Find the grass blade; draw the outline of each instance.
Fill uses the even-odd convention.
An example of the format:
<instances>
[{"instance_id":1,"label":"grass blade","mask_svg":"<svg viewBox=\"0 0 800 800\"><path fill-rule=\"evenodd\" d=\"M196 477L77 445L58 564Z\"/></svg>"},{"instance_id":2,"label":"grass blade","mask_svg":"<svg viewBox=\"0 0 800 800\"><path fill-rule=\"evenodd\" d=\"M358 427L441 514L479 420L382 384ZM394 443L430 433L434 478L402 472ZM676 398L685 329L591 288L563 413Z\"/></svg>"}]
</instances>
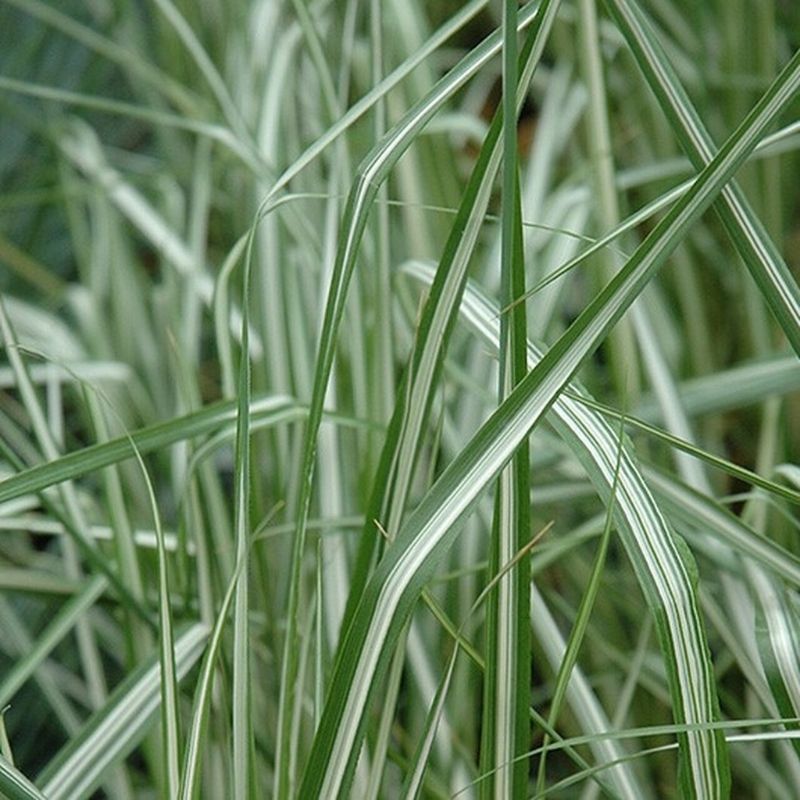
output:
<instances>
[{"instance_id":1,"label":"grass blade","mask_svg":"<svg viewBox=\"0 0 800 800\"><path fill-rule=\"evenodd\" d=\"M0 482L0 502L6 502L88 474L94 471L134 457L137 450L142 456L181 441L218 431L235 423L237 404L235 400L222 400L183 416L152 425L138 431L61 456L53 461L32 467ZM306 412L302 407L288 397L266 397L253 401L251 412L252 416L271 425L301 419Z\"/></svg>"},{"instance_id":2,"label":"grass blade","mask_svg":"<svg viewBox=\"0 0 800 800\"><path fill-rule=\"evenodd\" d=\"M0 755L0 791L7 800L45 800L44 795L18 770L3 757Z\"/></svg>"},{"instance_id":3,"label":"grass blade","mask_svg":"<svg viewBox=\"0 0 800 800\"><path fill-rule=\"evenodd\" d=\"M242 566L237 578L234 611L233 694L233 750L232 759L234 800L246 800L250 797L251 775L252 722L250 705L249 632L248 614L249 596L248 556L250 528L250 405L251 389L249 339L249 293L253 238L252 234L248 243L243 292L242 347L239 370L234 486L234 524L237 553L236 564Z\"/></svg>"},{"instance_id":4,"label":"grass blade","mask_svg":"<svg viewBox=\"0 0 800 800\"><path fill-rule=\"evenodd\" d=\"M288 759L285 754L291 747L290 710L293 706L296 689L293 680L296 669L298 647L300 574L306 536L306 522L309 512L318 434L326 392L334 357L337 336L360 243L367 224L367 214L380 186L392 167L443 103L467 81L498 50L502 40L498 32L474 49L436 85L429 95L416 104L387 134L364 160L349 195L343 218L341 234L330 284L316 361L314 383L305 435L299 485L300 493L292 551L288 606L288 624L282 662L282 669L275 797L279 800L289 795ZM530 2L519 16L519 24L523 26L530 23L537 14L538 5Z\"/></svg>"},{"instance_id":5,"label":"grass blade","mask_svg":"<svg viewBox=\"0 0 800 800\"><path fill-rule=\"evenodd\" d=\"M735 182L723 188L720 202L716 203L715 209L743 259L752 277L795 352L800 355L800 289L779 251ZM640 8L627 0L606 0L606 4L629 45L644 76L666 114L687 155L697 169L703 168L714 156L714 143L677 78L671 65Z\"/></svg>"},{"instance_id":6,"label":"grass blade","mask_svg":"<svg viewBox=\"0 0 800 800\"><path fill-rule=\"evenodd\" d=\"M531 663L529 609L530 559L526 556L501 578L489 599L486 632L487 649L481 753L481 770L491 776L480 784L481 797L522 798L527 796L529 766L525 755L530 738L529 708ZM517 4L512 0L505 0L503 19L503 159L501 225L501 298L505 307L525 295L525 256L523 247L517 153ZM509 465L499 475L489 565L490 580L526 546L530 532L530 461L528 443L522 441ZM525 303L516 303L510 313L501 317L498 398L501 403L527 373L526 342L527 328Z\"/></svg>"},{"instance_id":7,"label":"grass blade","mask_svg":"<svg viewBox=\"0 0 800 800\"><path fill-rule=\"evenodd\" d=\"M94 604L107 587L107 580L102 576L93 578L85 588L66 603L58 614L38 637L35 644L25 657L17 661L13 668L5 676L0 687L0 707L4 707L9 703L20 686L27 680L63 637L67 635L74 626L78 617Z\"/></svg>"},{"instance_id":8,"label":"grass blade","mask_svg":"<svg viewBox=\"0 0 800 800\"><path fill-rule=\"evenodd\" d=\"M161 682L158 655L154 656L128 677L109 699L107 705L95 714L84 727L52 761L38 779L44 795L52 800L86 797L102 779L105 772L127 754L141 739L146 732L160 704ZM207 637L205 625L195 624L179 634L175 642L175 665L177 678L182 679L201 656Z\"/></svg>"}]
</instances>

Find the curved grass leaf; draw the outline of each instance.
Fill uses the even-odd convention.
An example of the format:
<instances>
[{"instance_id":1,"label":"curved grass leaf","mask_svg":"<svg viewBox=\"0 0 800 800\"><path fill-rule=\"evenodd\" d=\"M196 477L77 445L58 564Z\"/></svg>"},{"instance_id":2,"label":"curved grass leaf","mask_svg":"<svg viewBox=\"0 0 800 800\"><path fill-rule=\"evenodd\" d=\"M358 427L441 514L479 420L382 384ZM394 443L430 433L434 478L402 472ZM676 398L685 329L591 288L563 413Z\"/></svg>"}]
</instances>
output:
<instances>
[{"instance_id":1,"label":"curved grass leaf","mask_svg":"<svg viewBox=\"0 0 800 800\"><path fill-rule=\"evenodd\" d=\"M16 7L25 13L35 17L111 61L130 71L135 78L144 80L155 90L177 105L183 112L191 115L198 107L198 99L192 95L186 87L178 83L143 56L107 38L73 19L52 6L39 0L7 0L8 4Z\"/></svg>"},{"instance_id":2,"label":"curved grass leaf","mask_svg":"<svg viewBox=\"0 0 800 800\"><path fill-rule=\"evenodd\" d=\"M263 172L264 168L251 152L243 148L240 142L227 128L213 123L193 119L146 107L120 101L110 98L69 91L58 88L0 76L0 90L63 104L72 107L89 109L105 113L139 119L157 126L169 127L198 134L218 142L240 158L243 163L256 170Z\"/></svg>"},{"instance_id":3,"label":"curved grass leaf","mask_svg":"<svg viewBox=\"0 0 800 800\"><path fill-rule=\"evenodd\" d=\"M143 456L181 441L208 434L236 423L237 400L223 400L182 416L148 426L132 433L64 455L50 462L32 467L0 482L0 504L88 474L94 471L133 457L136 449ZM251 406L252 417L271 425L299 419L305 415L305 409L289 397L271 396L254 400Z\"/></svg>"},{"instance_id":4,"label":"curved grass leaf","mask_svg":"<svg viewBox=\"0 0 800 800\"><path fill-rule=\"evenodd\" d=\"M468 267L476 245L481 221L488 207L502 155L503 113L499 110L492 122L471 175L437 269L437 274L421 316L404 384L400 387L394 411L386 435L367 516L351 581L346 619L350 619L366 582L378 544L373 520L381 520L386 529L395 532L405 511L413 473L430 409L438 372L454 325ZM540 15L533 24L520 54L520 86L525 87L530 83L558 9L558 2L549 2L542 5ZM525 92L517 92L517 109L521 109Z\"/></svg>"},{"instance_id":5,"label":"curved grass leaf","mask_svg":"<svg viewBox=\"0 0 800 800\"><path fill-rule=\"evenodd\" d=\"M357 120L387 95L389 91L397 85L446 41L464 26L488 5L489 0L471 0L441 26L419 50L397 67L357 102L347 110L345 114L299 156L293 162L274 184L264 202L266 204L272 201L277 193L286 186L322 152Z\"/></svg>"},{"instance_id":6,"label":"curved grass leaf","mask_svg":"<svg viewBox=\"0 0 800 800\"><path fill-rule=\"evenodd\" d=\"M748 576L754 591L756 606L756 633L761 661L773 697L781 713L786 717L797 717L800 710L800 672L797 667L800 654L800 621L795 603L782 586L757 565L751 564L748 569ZM800 755L800 739L793 738L792 743ZM800 724L796 723L787 726L789 730L800 731Z\"/></svg>"},{"instance_id":7,"label":"curved grass leaf","mask_svg":"<svg viewBox=\"0 0 800 800\"><path fill-rule=\"evenodd\" d=\"M215 629L179 695L165 663L157 710L131 751L78 794L132 800L139 795L272 796L276 773L286 800L314 791L304 768L332 776L326 748L356 727L337 797L510 795L516 766L525 795L639 798L725 794L724 735L732 743L733 793L793 800L800 780L798 705L798 469L791 466L795 402L800 366L758 285L729 264L742 253L780 295L781 268L755 220L746 218L742 245L709 213L666 235L669 269L628 311L643 358L599 325L567 359L587 320L557 340L645 236L696 187L717 146L697 131L724 132L746 116L795 49L798 12L784 0L706 4L672 0L612 2L630 22L596 14L596 0L540 0L518 60L520 123L488 121L514 94L500 89L502 40L510 71L510 23L492 56L409 139L411 144L359 213L366 220L352 276L341 284L342 320L327 335L334 349L308 489L301 463L317 345L337 246L353 228L342 209L359 160L379 140L400 151L394 124L509 14L529 14L536 4L359 0L221 3L11 0L3 7L14 28L1 59L0 100L8 112L0 217L0 276L21 354L33 393L8 362L0 367L0 497L0 583L1 685L16 689L0 754L27 776L39 771L43 743L75 738L114 687L158 651L156 606ZM460 535L446 518L429 530L431 581L410 563L369 583L418 544L406 527L414 508L497 407L497 367L508 365L509 335L522 310L498 272L508 265L509 193L499 193L503 133L508 139L505 180L520 153L530 341L556 345L538 408L511 394L515 423L500 415L482 441L488 460L471 450L477 472L422 505L429 513L469 514L472 490L474 512ZM533 548L530 608L480 616L480 637L458 635L488 568L496 478L521 461L530 426L532 484L517 492L535 518L555 519L553 532ZM792 245L790 168L800 156L796 97L734 176L788 262ZM279 733L282 650L292 637L286 609L299 498L312 497L301 571L289 736ZM480 650L492 623L530 632L539 664L516 682L533 693L529 712L502 696L501 646ZM138 478L131 441L106 443L97 383L119 416L120 431L165 420L146 459L167 531L147 530L154 498ZM565 640L590 576L605 517L613 519L609 557L577 664ZM549 738L546 782L523 772L543 751L513 747L502 714ZM612 394L631 357L639 361L656 399L623 390L625 439ZM239 370L242 300L265 353ZM439 265L422 290L398 265L413 259ZM558 673L569 709L553 729L546 717ZM548 55L527 89L525 50L532 36ZM46 796L0 763L0 790ZM342 663L361 658L367 638L379 661L363 673ZM85 147L91 174L64 154L60 143ZM245 424L253 459L249 482L237 437ZM596 402L566 375L582 358L580 375L604 402ZM252 287L237 267L253 234ZM236 556L250 528L246 513L259 517L246 560ZM465 280L467 271L503 311L498 314ZM288 402L252 415L265 393ZM665 155L697 143L701 160ZM505 513L505 542L523 524ZM639 290L622 281L623 307ZM777 301L796 314L791 288ZM162 624L161 655L174 652ZM455 644L469 657L447 665ZM622 222L615 198L635 210ZM712 203L724 209L730 181ZM550 36L546 9L558 8ZM92 605L94 583L108 585ZM715 690L726 722L716 721ZM526 659L527 644L506 661Z\"/></svg>"},{"instance_id":8,"label":"curved grass leaf","mask_svg":"<svg viewBox=\"0 0 800 800\"><path fill-rule=\"evenodd\" d=\"M715 455L686 440L641 420L626 414L624 418L626 426L640 433L644 433L701 461L722 471L731 476L748 484L762 488L772 494L795 504L800 504L800 492L777 483L748 469L737 465L728 460ZM588 398L581 398L584 404L613 419L622 419L622 414L609 406Z\"/></svg>"}]
</instances>

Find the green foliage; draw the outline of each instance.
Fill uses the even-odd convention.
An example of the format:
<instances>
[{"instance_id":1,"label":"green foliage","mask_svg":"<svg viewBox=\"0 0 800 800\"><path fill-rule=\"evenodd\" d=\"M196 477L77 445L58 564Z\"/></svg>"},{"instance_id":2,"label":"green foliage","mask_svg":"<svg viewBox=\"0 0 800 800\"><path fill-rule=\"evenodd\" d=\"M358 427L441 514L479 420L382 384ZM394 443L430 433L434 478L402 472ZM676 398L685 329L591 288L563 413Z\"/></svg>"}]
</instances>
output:
<instances>
[{"instance_id":1,"label":"green foliage","mask_svg":"<svg viewBox=\"0 0 800 800\"><path fill-rule=\"evenodd\" d=\"M0 630L0 794L15 798L262 797L446 797L793 798L800 774L800 668L797 391L800 386L800 292L795 277L800 19L790 4L559 0L450 3L272 0L57 3L2 0L0 70L5 145L0 154Z\"/></svg>"}]
</instances>

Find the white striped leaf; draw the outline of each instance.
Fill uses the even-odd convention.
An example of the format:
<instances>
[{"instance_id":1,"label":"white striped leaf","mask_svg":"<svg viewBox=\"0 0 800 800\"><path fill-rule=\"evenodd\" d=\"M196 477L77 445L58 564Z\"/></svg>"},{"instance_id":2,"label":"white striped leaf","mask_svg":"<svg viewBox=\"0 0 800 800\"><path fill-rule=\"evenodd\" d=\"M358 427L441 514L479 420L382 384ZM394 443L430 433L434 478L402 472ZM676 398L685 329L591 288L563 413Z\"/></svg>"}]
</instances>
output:
<instances>
[{"instance_id":1,"label":"white striped leaf","mask_svg":"<svg viewBox=\"0 0 800 800\"><path fill-rule=\"evenodd\" d=\"M50 800L76 800L89 796L110 768L127 755L141 740L150 728L160 705L161 687L159 656L155 653L148 662L132 673L110 697L106 705L93 715L80 732L70 740L48 765L37 781L42 787L43 794ZM182 679L202 655L208 633L206 625L196 623L181 633L175 638L175 668L177 679Z\"/></svg>"}]
</instances>

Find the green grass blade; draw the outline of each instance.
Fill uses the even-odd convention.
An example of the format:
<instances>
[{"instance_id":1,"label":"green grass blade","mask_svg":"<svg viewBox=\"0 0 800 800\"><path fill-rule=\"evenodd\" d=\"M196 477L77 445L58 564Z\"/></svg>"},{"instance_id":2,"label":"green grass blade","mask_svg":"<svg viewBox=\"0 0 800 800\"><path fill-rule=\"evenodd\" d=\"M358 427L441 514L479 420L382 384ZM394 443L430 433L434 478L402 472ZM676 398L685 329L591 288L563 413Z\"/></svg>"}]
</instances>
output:
<instances>
[{"instance_id":1,"label":"green grass blade","mask_svg":"<svg viewBox=\"0 0 800 800\"><path fill-rule=\"evenodd\" d=\"M620 427L619 443L614 475L608 506L606 508L606 520L588 583L580 603L573 627L568 638L556 677L548 721L555 728L558 719L588 626L591 614L600 586L613 524L613 514L619 480L621 459L624 439L624 422ZM547 748L549 741L546 736L538 769L537 793L544 789Z\"/></svg>"},{"instance_id":2,"label":"green grass blade","mask_svg":"<svg viewBox=\"0 0 800 800\"><path fill-rule=\"evenodd\" d=\"M175 232L163 215L159 213L141 192L127 181L108 162L93 130L84 122L73 119L63 130L57 141L59 148L66 158L106 192L110 201L118 208L165 259L167 263L185 280L188 287L208 306L213 304L214 283L205 264L198 264L190 246ZM263 348L256 333L251 330L249 346L253 357L259 357ZM241 313L233 308L229 323L236 336L240 337Z\"/></svg>"},{"instance_id":3,"label":"green grass blade","mask_svg":"<svg viewBox=\"0 0 800 800\"><path fill-rule=\"evenodd\" d=\"M152 624L148 610L128 589L112 564L102 558L91 538L86 533L86 526L80 518L76 519L77 507L74 493L68 492L66 498L69 507L64 510L42 493L40 497L43 506L59 519L63 527L88 562L105 575L124 603L137 613L146 624ZM41 416L33 388L17 349L17 345L3 308L2 298L0 296L0 322L9 354L12 362L16 380L23 389L35 417ZM0 439L0 448L8 462L21 472L0 483L0 487L13 483L22 475L26 475L30 470L23 470L23 464L14 451L10 449L4 440ZM54 443L50 439L45 420L38 418L37 423L41 428L48 451L52 454L56 452ZM30 469L35 471L47 467L47 463Z\"/></svg>"},{"instance_id":4,"label":"green grass blade","mask_svg":"<svg viewBox=\"0 0 800 800\"><path fill-rule=\"evenodd\" d=\"M0 793L8 800L45 800L45 796L18 770L3 757L0 755Z\"/></svg>"},{"instance_id":5,"label":"green grass blade","mask_svg":"<svg viewBox=\"0 0 800 800\"><path fill-rule=\"evenodd\" d=\"M430 759L438 724L442 714L444 705L450 685L458 651L457 644L449 661L447 668L427 715L425 726L425 734L418 744L416 752L412 761L413 768L408 770L402 791L402 796L408 800L416 800L420 795L423 789L425 770Z\"/></svg>"},{"instance_id":6,"label":"green grass blade","mask_svg":"<svg viewBox=\"0 0 800 800\"><path fill-rule=\"evenodd\" d=\"M582 73L588 89L588 105L586 119L592 177L591 188L597 195L596 209L593 213L602 230L618 227L620 218L611 134L609 122L609 100L606 90L596 0L579 0L579 36ZM637 397L641 382L637 343L634 337L635 311L621 320L609 336L608 355L618 393ZM602 286L601 276L607 280L617 271L617 260L613 253L605 252L601 254L601 275L595 278L596 286Z\"/></svg>"},{"instance_id":7,"label":"green grass blade","mask_svg":"<svg viewBox=\"0 0 800 800\"><path fill-rule=\"evenodd\" d=\"M293 162L274 184L266 201L267 203L334 141L368 111L447 40L462 28L488 5L489 0L471 0L443 24L439 30L416 52L388 75L362 98L347 110L344 115L298 157Z\"/></svg>"},{"instance_id":8,"label":"green grass blade","mask_svg":"<svg viewBox=\"0 0 800 800\"><path fill-rule=\"evenodd\" d=\"M46 460L58 458L59 450L57 443L61 437L61 412L49 406L47 416L42 407L21 355L15 333L7 314L4 301L0 296L0 331L7 356L15 376L16 384L37 443ZM91 555L92 563L97 566L110 578L110 582L127 598L131 594L119 579L116 568L104 561L87 536L85 515L73 483L67 482L58 487L58 495L63 508L63 517L73 535L62 540L63 567L70 578L80 579L84 576L79 554ZM95 633L87 617L78 614L74 619L82 675L85 680L91 707L97 708L105 702L107 693L105 673ZM121 775L111 779L114 791L125 791L126 783Z\"/></svg>"},{"instance_id":9,"label":"green grass blade","mask_svg":"<svg viewBox=\"0 0 800 800\"><path fill-rule=\"evenodd\" d=\"M647 469L647 480L674 521L682 530L693 531L698 529L710 531L729 545L732 551L745 555L793 586L800 586L800 557L752 529L739 518L706 496L689 488L658 470Z\"/></svg>"},{"instance_id":10,"label":"green grass blade","mask_svg":"<svg viewBox=\"0 0 800 800\"><path fill-rule=\"evenodd\" d=\"M708 415L736 409L756 403L772 396L785 395L800 389L800 364L794 355L778 355L746 362L732 368L682 382L679 387L682 402L686 413L692 416ZM654 421L661 418L661 413L653 398L644 395L634 414L647 421Z\"/></svg>"},{"instance_id":11,"label":"green grass blade","mask_svg":"<svg viewBox=\"0 0 800 800\"><path fill-rule=\"evenodd\" d=\"M732 183L723 189L721 199L715 208L756 284L795 352L800 354L800 288L786 264L779 250L754 212L737 184ZM699 115L694 108L639 6L626 0L605 0L607 5L632 51L637 63L665 113L689 158L697 169L701 169L711 160L715 150L714 144Z\"/></svg>"},{"instance_id":12,"label":"green grass blade","mask_svg":"<svg viewBox=\"0 0 800 800\"><path fill-rule=\"evenodd\" d=\"M311 794L337 792L345 776L353 746L360 733L367 692L346 690L355 675L369 684L381 658L381 649L401 618L409 612L418 591L435 566L435 555L441 556L455 537L457 523L470 511L487 481L499 472L589 353L598 345L682 239L691 223L707 208L755 146L769 124L791 102L800 83L800 53L789 64L693 186L656 227L632 257L483 426L447 469L402 529L390 556L383 560L368 587L340 651L335 678L344 684L338 696L333 692L315 743L303 785ZM683 790L701 796L725 796L728 784L726 756L720 740L689 742L684 751ZM714 693L713 688L697 710L701 717L714 718ZM676 567L690 599L693 595L689 578L676 553ZM707 658L703 657L698 662L705 675L702 684L713 686ZM702 628L696 621L697 637L699 652L704 652ZM334 733L332 718L342 722ZM690 713L687 708L677 708L677 714Z\"/></svg>"},{"instance_id":13,"label":"green grass blade","mask_svg":"<svg viewBox=\"0 0 800 800\"><path fill-rule=\"evenodd\" d=\"M525 798L527 794L529 766L525 756L530 738L529 708L531 663L529 609L530 559L526 555L500 580L490 596L487 614L486 639L487 650L481 752L481 769L492 776L480 784L481 797ZM501 298L505 307L525 295L525 255L523 246L517 152L517 4L512 0L506 0L503 7L503 129L502 133L503 159L501 206ZM524 547L530 535L530 457L527 441L517 448L511 463L499 475L489 565L490 580ZM525 303L517 303L509 314L501 317L498 398L500 404L527 373L526 343L527 331Z\"/></svg>"},{"instance_id":14,"label":"green grass blade","mask_svg":"<svg viewBox=\"0 0 800 800\"><path fill-rule=\"evenodd\" d=\"M589 732L586 738L598 763L615 762L619 765L609 770L609 776L599 776L598 786L602 787L606 795L635 800L641 800L649 794L635 772L624 763L625 748L612 733L613 723L608 717L580 666L575 666L567 690L567 699L574 713L580 717L582 730ZM532 601L531 616L534 636L538 639L553 670L557 671L563 661L567 646L555 620L541 595L534 586L531 593ZM561 748L566 740L553 738L551 730L544 729L551 739L547 749ZM543 747L531 754L544 756L545 751Z\"/></svg>"},{"instance_id":15,"label":"green grass blade","mask_svg":"<svg viewBox=\"0 0 800 800\"><path fill-rule=\"evenodd\" d=\"M140 566L132 524L126 508L122 479L115 465L104 469L103 480L110 520L116 559L122 579L133 595L144 604L144 592ZM149 649L149 638L146 631L133 616L129 615L126 631L129 659L132 664L142 659ZM110 438L105 417L98 398L91 392L86 392L87 405L99 440L107 442Z\"/></svg>"},{"instance_id":16,"label":"green grass blade","mask_svg":"<svg viewBox=\"0 0 800 800\"><path fill-rule=\"evenodd\" d=\"M183 800L194 800L199 790L200 771L202 759L202 746L206 731L216 664L222 644L222 638L227 617L234 599L236 590L241 573L242 564L239 564L232 575L218 612L204 655L197 687L195 691L192 720L186 741L179 797Z\"/></svg>"},{"instance_id":17,"label":"green grass blade","mask_svg":"<svg viewBox=\"0 0 800 800\"><path fill-rule=\"evenodd\" d=\"M136 451L135 456L145 482L154 524L158 565L159 654L161 697L160 710L161 714L163 759L167 790L170 796L175 796L178 790L180 777L179 756L180 750L178 678L177 657L173 631L169 570L166 545L154 488L149 474L140 453Z\"/></svg>"},{"instance_id":18,"label":"green grass blade","mask_svg":"<svg viewBox=\"0 0 800 800\"><path fill-rule=\"evenodd\" d=\"M63 104L72 107L89 109L109 114L142 120L157 126L162 126L199 134L220 143L241 159L244 164L260 172L265 169L249 150L244 149L241 143L228 128L209 122L189 118L139 105L119 101L111 98L70 91L27 81L21 81L0 75L0 90ZM41 280L51 282L55 280L52 276L45 274Z\"/></svg>"},{"instance_id":19,"label":"green grass blade","mask_svg":"<svg viewBox=\"0 0 800 800\"><path fill-rule=\"evenodd\" d=\"M86 47L97 52L105 58L129 70L138 79L143 79L155 90L162 93L186 113L190 114L197 106L197 99L183 86L176 82L141 55L105 37L88 27L76 21L66 14L39 0L7 0L8 4L17 7L22 11L39 19L46 24L73 38Z\"/></svg>"},{"instance_id":20,"label":"green grass blade","mask_svg":"<svg viewBox=\"0 0 800 800\"><path fill-rule=\"evenodd\" d=\"M771 692L782 715L788 718L797 717L800 709L800 672L797 665L800 652L800 621L792 598L779 583L757 566L751 565L748 571L756 602L756 633L761 661ZM792 739L795 750L800 754L800 740ZM796 723L786 726L790 730L800 730L800 724Z\"/></svg>"},{"instance_id":21,"label":"green grass blade","mask_svg":"<svg viewBox=\"0 0 800 800\"><path fill-rule=\"evenodd\" d=\"M745 483L761 488L774 495L795 504L800 504L800 492L785 486L713 454L684 439L674 435L658 427L626 414L625 419L626 426L671 446ZM621 419L623 415L611 407L588 398L582 397L580 401L610 418Z\"/></svg>"},{"instance_id":22,"label":"green grass blade","mask_svg":"<svg viewBox=\"0 0 800 800\"><path fill-rule=\"evenodd\" d=\"M168 0L154 0L158 8L175 32L187 51L195 62L200 73L206 81L230 126L243 140L249 143L249 136L245 125L229 93L227 86L201 43L175 4Z\"/></svg>"},{"instance_id":23,"label":"green grass blade","mask_svg":"<svg viewBox=\"0 0 800 800\"><path fill-rule=\"evenodd\" d=\"M236 563L242 566L237 580L234 609L233 694L233 748L232 759L234 800L249 800L251 789L251 770L252 726L250 702L250 658L248 613L249 605L249 582L248 565L250 526L250 409L251 387L249 340L249 293L253 238L251 234L246 260L243 292L242 345L239 369L234 485L234 526L237 552Z\"/></svg>"},{"instance_id":24,"label":"green grass blade","mask_svg":"<svg viewBox=\"0 0 800 800\"><path fill-rule=\"evenodd\" d=\"M800 315L792 176L800 163L800 5L778 0L693 3L686 0L462 0L287 0L151 0L7 0L0 73L3 138L0 170L0 710L0 796L319 799L544 797L793 800L800 782L800 472L797 466Z\"/></svg>"},{"instance_id":25,"label":"green grass blade","mask_svg":"<svg viewBox=\"0 0 800 800\"><path fill-rule=\"evenodd\" d=\"M457 630L453 629L449 621L427 590L423 590L422 596L426 603L446 629L452 634L455 644L443 677L440 681L428 712L425 724L425 733L418 745L412 762L414 767L407 774L402 793L409 800L418 796L422 788L422 782L433 744L436 730L442 716L446 696L450 686L457 657L462 647L485 672L486 664L467 642L463 631L471 621L475 613L486 600L491 597L497 586L509 572L513 572L521 561L528 558L528 553L536 540L532 539L519 551L513 554L511 558L500 566L474 602L467 616ZM520 761L525 762L526 752L521 755L514 756L511 762ZM530 719L530 709L526 708L526 719Z\"/></svg>"},{"instance_id":26,"label":"green grass blade","mask_svg":"<svg viewBox=\"0 0 800 800\"><path fill-rule=\"evenodd\" d=\"M37 687L39 698L44 701L49 711L58 721L59 727L69 735L73 735L80 729L80 719L71 702L64 694L48 665L43 665L33 676ZM7 652L22 659L35 645L35 641L22 618L14 610L4 598L0 598L0 620L6 635Z\"/></svg>"}]
</instances>

